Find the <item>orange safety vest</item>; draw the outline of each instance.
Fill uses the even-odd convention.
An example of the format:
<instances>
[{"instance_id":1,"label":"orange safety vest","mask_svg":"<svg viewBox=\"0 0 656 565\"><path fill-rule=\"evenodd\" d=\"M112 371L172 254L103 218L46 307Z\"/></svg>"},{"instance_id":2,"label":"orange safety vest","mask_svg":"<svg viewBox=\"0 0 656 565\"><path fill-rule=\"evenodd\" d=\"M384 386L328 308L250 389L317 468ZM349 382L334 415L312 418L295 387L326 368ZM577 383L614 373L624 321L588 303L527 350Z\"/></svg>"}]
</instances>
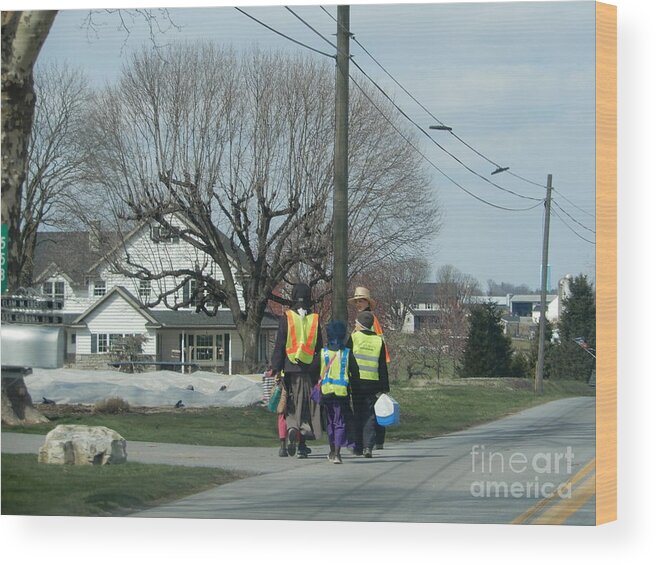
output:
<instances>
[{"instance_id":1,"label":"orange safety vest","mask_svg":"<svg viewBox=\"0 0 656 565\"><path fill-rule=\"evenodd\" d=\"M379 336L384 337L382 328L376 315L374 313L374 332ZM389 354L389 350L386 344L385 343L386 361L388 363L390 363L391 359Z\"/></svg>"},{"instance_id":2,"label":"orange safety vest","mask_svg":"<svg viewBox=\"0 0 656 565\"><path fill-rule=\"evenodd\" d=\"M294 364L301 362L307 364L312 362L317 341L319 316L316 314L309 314L302 318L301 316L292 310L288 310L286 314L288 324L288 328L286 344L286 353L290 362Z\"/></svg>"}]
</instances>

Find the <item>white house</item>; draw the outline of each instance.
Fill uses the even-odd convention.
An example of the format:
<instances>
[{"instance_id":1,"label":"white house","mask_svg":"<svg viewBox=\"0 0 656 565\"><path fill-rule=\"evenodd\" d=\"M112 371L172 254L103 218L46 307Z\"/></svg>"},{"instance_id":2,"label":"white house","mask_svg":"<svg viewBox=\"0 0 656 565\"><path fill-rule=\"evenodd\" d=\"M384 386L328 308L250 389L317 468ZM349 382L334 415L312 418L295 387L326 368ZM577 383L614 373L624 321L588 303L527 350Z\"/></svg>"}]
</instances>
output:
<instances>
[{"instance_id":1,"label":"white house","mask_svg":"<svg viewBox=\"0 0 656 565\"><path fill-rule=\"evenodd\" d=\"M405 333L413 333L424 328L435 327L436 320L438 311L440 307L438 301L438 294L440 283L419 283L417 287L415 295L414 302L409 305L401 331ZM466 299L468 305L492 302L503 308L508 308L508 296L471 296Z\"/></svg>"},{"instance_id":2,"label":"white house","mask_svg":"<svg viewBox=\"0 0 656 565\"><path fill-rule=\"evenodd\" d=\"M159 365L175 367L192 365L224 372L238 370L243 359L242 344L230 310L220 304L216 316L195 312L195 305L174 310L163 303L151 308L144 307L150 298L175 289L181 282L170 276L157 281L144 281L118 273L100 254L98 231L94 233L75 232L39 233L35 258L35 282L43 293L61 302L66 334L66 358L82 367L106 367L111 358L112 347L119 338L130 335L142 335L147 338L143 351L147 359ZM119 248L123 257L130 257L130 261L154 272L199 266L218 280L222 279L220 269L209 257L181 238L164 234L158 226L143 224L127 235ZM263 365L268 362L278 324L277 318L267 312L261 326L259 358ZM188 298L196 281L192 280L176 291L179 299ZM231 259L235 269L239 258L236 253ZM244 306L239 287L240 303Z\"/></svg>"}]
</instances>

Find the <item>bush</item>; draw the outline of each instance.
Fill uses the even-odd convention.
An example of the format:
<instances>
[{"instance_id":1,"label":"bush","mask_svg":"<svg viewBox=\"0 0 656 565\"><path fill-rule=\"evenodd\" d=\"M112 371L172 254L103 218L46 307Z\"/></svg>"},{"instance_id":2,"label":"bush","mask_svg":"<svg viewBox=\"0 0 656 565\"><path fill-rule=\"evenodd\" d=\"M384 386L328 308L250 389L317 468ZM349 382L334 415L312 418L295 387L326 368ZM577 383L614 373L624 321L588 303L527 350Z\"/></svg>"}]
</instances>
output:
<instances>
[{"instance_id":1,"label":"bush","mask_svg":"<svg viewBox=\"0 0 656 565\"><path fill-rule=\"evenodd\" d=\"M129 403L120 397L113 397L96 402L94 408L95 412L105 414L116 414L125 413L130 411Z\"/></svg>"}]
</instances>

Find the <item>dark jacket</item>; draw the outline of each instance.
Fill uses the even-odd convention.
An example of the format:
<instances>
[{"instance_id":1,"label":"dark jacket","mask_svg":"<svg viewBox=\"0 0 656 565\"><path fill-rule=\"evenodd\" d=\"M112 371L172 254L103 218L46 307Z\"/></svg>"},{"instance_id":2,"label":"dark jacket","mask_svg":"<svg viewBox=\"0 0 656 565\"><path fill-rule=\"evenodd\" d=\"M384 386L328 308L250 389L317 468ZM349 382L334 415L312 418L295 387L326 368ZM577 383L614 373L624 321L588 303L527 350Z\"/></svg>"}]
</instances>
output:
<instances>
[{"instance_id":1,"label":"dark jacket","mask_svg":"<svg viewBox=\"0 0 656 565\"><path fill-rule=\"evenodd\" d=\"M388 370L386 360L386 346L383 340L383 342L379 358L378 372L379 376L379 381L373 381L364 379L360 379L359 369L356 375L351 377L351 388L354 395L367 395L376 394L380 392L389 392L389 383ZM353 342L352 337L350 336L346 346L353 351ZM374 331L362 330L365 335L376 335Z\"/></svg>"},{"instance_id":2,"label":"dark jacket","mask_svg":"<svg viewBox=\"0 0 656 565\"><path fill-rule=\"evenodd\" d=\"M300 362L296 364L291 363L288 358L286 352L286 344L288 328L287 316L283 315L280 319L279 326L271 359L271 368L278 373L284 370L285 374L300 373L310 374L315 382L319 380L320 364L320 352L323 346L322 335L322 329L320 323L317 329L317 339L312 362L308 364Z\"/></svg>"}]
</instances>

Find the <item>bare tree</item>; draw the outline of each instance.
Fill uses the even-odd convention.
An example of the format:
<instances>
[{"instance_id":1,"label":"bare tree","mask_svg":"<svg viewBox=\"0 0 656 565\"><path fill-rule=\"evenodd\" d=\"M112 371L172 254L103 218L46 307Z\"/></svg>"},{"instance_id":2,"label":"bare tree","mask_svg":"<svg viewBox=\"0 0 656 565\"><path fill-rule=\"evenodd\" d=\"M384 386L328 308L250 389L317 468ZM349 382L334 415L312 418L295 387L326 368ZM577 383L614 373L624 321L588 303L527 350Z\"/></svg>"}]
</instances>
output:
<instances>
[{"instance_id":1,"label":"bare tree","mask_svg":"<svg viewBox=\"0 0 656 565\"><path fill-rule=\"evenodd\" d=\"M28 167L24 182L20 239L20 286L31 287L33 274L33 260L38 230L45 226L61 228L70 227L76 203L75 187L81 182L82 164L88 159L88 145L82 142L84 119L91 96L86 77L79 71L68 67L51 66L35 73L36 109L28 150Z\"/></svg>"},{"instance_id":2,"label":"bare tree","mask_svg":"<svg viewBox=\"0 0 656 565\"><path fill-rule=\"evenodd\" d=\"M188 305L175 294L188 280L195 279L197 308L211 313L219 301L228 304L244 344L246 364L255 365L259 327L268 301L279 284L301 275L310 285L331 280L331 269L334 106L333 69L303 57L254 51L241 58L232 50L197 44L176 46L156 54L146 51L133 57L118 86L105 91L92 122L92 135L96 144L92 166L98 186L113 199L117 217L153 223L183 239L205 255L209 262L186 269L170 269L164 264L158 273L146 269L130 256L114 265L127 275L145 279L176 278L176 285L152 300L150 306L163 302L174 308ZM351 240L356 242L349 256L353 272L431 236L438 216L420 160L370 105L356 96L352 105L350 214ZM235 277L229 256L238 257ZM218 265L221 277L211 271L211 264ZM243 307L236 289L243 288Z\"/></svg>"},{"instance_id":3,"label":"bare tree","mask_svg":"<svg viewBox=\"0 0 656 565\"><path fill-rule=\"evenodd\" d=\"M386 331L400 331L409 312L412 304L416 302L416 298L421 284L427 282L429 270L427 261L420 257L399 257L381 261L372 268L359 274L353 282L351 286L365 286L371 291L377 302L376 313Z\"/></svg>"},{"instance_id":4,"label":"bare tree","mask_svg":"<svg viewBox=\"0 0 656 565\"><path fill-rule=\"evenodd\" d=\"M27 154L34 115L36 95L34 89L33 71L40 51L49 33L58 11L54 10L39 10L35 11L3 11L1 24L2 48L1 80L2 86L2 152L1 179L2 189L1 220L8 228L7 286L11 291L20 285L23 259L20 231L22 217L21 210L23 186L27 169ZM144 20L150 32L151 41L156 45L155 38L158 33L166 31L163 21L169 27L174 25L166 9L148 10L106 10L105 12L116 13L127 36L136 17ZM87 22L88 30L94 29L94 15L102 10L91 10Z\"/></svg>"},{"instance_id":5,"label":"bare tree","mask_svg":"<svg viewBox=\"0 0 656 565\"><path fill-rule=\"evenodd\" d=\"M435 321L435 330L440 336L441 350L445 352L452 361L455 367L465 348L468 332L468 324L469 310L473 302L473 298L481 294L479 283L475 278L460 271L452 265L444 265L438 269L437 276L436 296L435 296L437 307Z\"/></svg>"}]
</instances>

